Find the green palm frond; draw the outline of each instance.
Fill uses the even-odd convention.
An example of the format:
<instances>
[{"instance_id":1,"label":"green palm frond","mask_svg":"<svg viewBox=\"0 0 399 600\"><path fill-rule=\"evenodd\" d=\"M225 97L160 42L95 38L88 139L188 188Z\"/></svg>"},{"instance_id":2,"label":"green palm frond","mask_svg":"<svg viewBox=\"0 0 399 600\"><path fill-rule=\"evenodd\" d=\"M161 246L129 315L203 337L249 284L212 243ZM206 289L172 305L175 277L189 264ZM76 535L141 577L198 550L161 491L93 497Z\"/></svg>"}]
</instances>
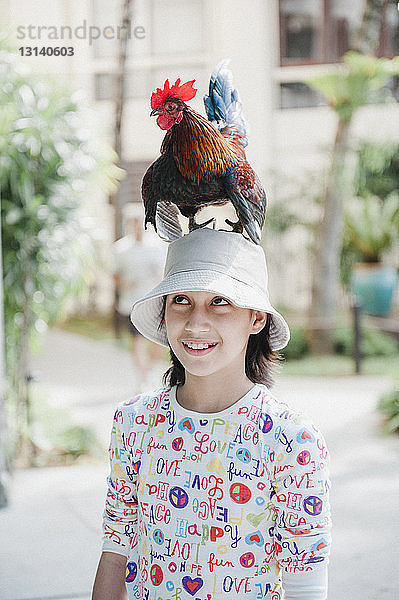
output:
<instances>
[{"instance_id":1,"label":"green palm frond","mask_svg":"<svg viewBox=\"0 0 399 600\"><path fill-rule=\"evenodd\" d=\"M330 106L338 115L341 120L349 121L356 109L378 99L375 93L386 85L390 78L399 74L399 56L391 59L366 56L354 51L350 51L345 54L342 65L338 66L336 70L310 79L306 81L307 85L325 96Z\"/></svg>"},{"instance_id":2,"label":"green palm frond","mask_svg":"<svg viewBox=\"0 0 399 600\"><path fill-rule=\"evenodd\" d=\"M353 198L346 203L345 211L344 250L353 247L359 252L365 262L378 262L384 253L388 251L399 238L399 197L398 193L393 193L383 201L376 197L370 196L366 198Z\"/></svg>"}]
</instances>

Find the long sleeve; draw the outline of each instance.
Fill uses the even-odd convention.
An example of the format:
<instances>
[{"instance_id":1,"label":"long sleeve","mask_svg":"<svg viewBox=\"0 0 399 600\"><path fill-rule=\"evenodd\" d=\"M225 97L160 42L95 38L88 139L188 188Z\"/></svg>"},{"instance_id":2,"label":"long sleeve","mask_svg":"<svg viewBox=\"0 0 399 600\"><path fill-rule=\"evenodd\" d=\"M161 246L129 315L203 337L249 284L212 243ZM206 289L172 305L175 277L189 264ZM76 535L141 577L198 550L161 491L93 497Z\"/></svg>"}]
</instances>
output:
<instances>
[{"instance_id":1,"label":"long sleeve","mask_svg":"<svg viewBox=\"0 0 399 600\"><path fill-rule=\"evenodd\" d=\"M278 426L275 431L275 438L277 442L272 472L272 483L270 497L275 509L274 550L276 558L283 572L292 573L310 573L328 564L329 551L331 540L330 534L331 522L330 516L329 493L330 484L328 471L329 463L329 455L323 435L310 423L298 418L295 421L287 422L285 427ZM315 596L316 599L324 596Z\"/></svg>"},{"instance_id":2,"label":"long sleeve","mask_svg":"<svg viewBox=\"0 0 399 600\"><path fill-rule=\"evenodd\" d=\"M137 544L137 495L136 491L137 471L137 466L132 460L129 447L129 434L131 425L130 414L121 407L115 412L109 449L110 467L110 474L107 480L108 488L103 516L103 551L109 551L128 556L130 548Z\"/></svg>"}]
</instances>

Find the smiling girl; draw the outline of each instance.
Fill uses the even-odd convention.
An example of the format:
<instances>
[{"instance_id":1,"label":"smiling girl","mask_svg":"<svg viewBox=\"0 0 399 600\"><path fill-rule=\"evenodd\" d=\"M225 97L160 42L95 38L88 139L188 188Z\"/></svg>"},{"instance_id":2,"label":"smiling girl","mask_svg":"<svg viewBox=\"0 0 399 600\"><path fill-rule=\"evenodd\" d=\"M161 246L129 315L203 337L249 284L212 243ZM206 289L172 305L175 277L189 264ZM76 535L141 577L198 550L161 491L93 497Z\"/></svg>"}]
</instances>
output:
<instances>
[{"instance_id":1,"label":"smiling girl","mask_svg":"<svg viewBox=\"0 0 399 600\"><path fill-rule=\"evenodd\" d=\"M104 543L93 591L93 600L118 600L134 598L141 600L225 600L233 593L241 600L269 599L325 600L327 592L327 569L330 541L328 454L323 437L314 425L270 394L272 366L280 358L276 352L289 342L289 329L284 319L269 302L266 261L262 248L246 240L241 234L202 228L170 243L163 281L134 304L131 319L139 331L149 339L170 348L172 365L164 376L164 388L137 396L116 410L111 438L110 453L111 466L103 525Z\"/></svg>"}]
</instances>

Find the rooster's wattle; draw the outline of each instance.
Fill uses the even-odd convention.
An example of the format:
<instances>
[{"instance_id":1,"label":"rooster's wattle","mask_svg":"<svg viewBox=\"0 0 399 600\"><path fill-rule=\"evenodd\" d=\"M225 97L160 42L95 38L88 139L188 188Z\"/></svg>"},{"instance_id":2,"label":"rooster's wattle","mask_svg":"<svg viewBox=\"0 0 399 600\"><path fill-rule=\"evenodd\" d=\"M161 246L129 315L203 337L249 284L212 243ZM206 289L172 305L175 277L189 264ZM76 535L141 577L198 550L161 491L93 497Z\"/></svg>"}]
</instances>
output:
<instances>
[{"instance_id":1,"label":"rooster's wattle","mask_svg":"<svg viewBox=\"0 0 399 600\"><path fill-rule=\"evenodd\" d=\"M194 97L197 91L193 86L195 80L180 85L180 78L171 87L167 79L163 89L157 89L151 96L151 115L157 115L157 126L167 131L161 147L161 155L148 169L143 178L142 193L145 209L145 225L150 222L161 237L169 241L182 235L177 209L189 220L189 230L209 224L213 219L199 225L195 222L195 214L205 206L231 202L237 213L238 220L234 223L226 219L227 224L236 232L245 232L253 242L259 243L266 210L266 196L260 181L246 159L244 150L247 144L247 128L242 115L242 109L237 90L233 88L231 71L226 68L227 60L217 66L210 79L209 94L203 98L208 120L185 103Z\"/></svg>"}]
</instances>

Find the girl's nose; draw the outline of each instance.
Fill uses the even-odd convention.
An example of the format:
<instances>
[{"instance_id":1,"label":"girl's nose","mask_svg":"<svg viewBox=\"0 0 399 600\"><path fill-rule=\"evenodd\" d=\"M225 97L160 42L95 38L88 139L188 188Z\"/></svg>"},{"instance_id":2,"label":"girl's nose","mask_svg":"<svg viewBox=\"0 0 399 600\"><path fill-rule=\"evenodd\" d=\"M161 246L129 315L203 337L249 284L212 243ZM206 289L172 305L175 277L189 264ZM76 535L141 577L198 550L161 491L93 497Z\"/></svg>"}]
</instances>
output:
<instances>
[{"instance_id":1,"label":"girl's nose","mask_svg":"<svg viewBox=\"0 0 399 600\"><path fill-rule=\"evenodd\" d=\"M189 332L194 333L202 333L206 332L210 330L210 325L208 320L206 316L202 310L195 307L190 313L189 317L187 319L184 329Z\"/></svg>"}]
</instances>

